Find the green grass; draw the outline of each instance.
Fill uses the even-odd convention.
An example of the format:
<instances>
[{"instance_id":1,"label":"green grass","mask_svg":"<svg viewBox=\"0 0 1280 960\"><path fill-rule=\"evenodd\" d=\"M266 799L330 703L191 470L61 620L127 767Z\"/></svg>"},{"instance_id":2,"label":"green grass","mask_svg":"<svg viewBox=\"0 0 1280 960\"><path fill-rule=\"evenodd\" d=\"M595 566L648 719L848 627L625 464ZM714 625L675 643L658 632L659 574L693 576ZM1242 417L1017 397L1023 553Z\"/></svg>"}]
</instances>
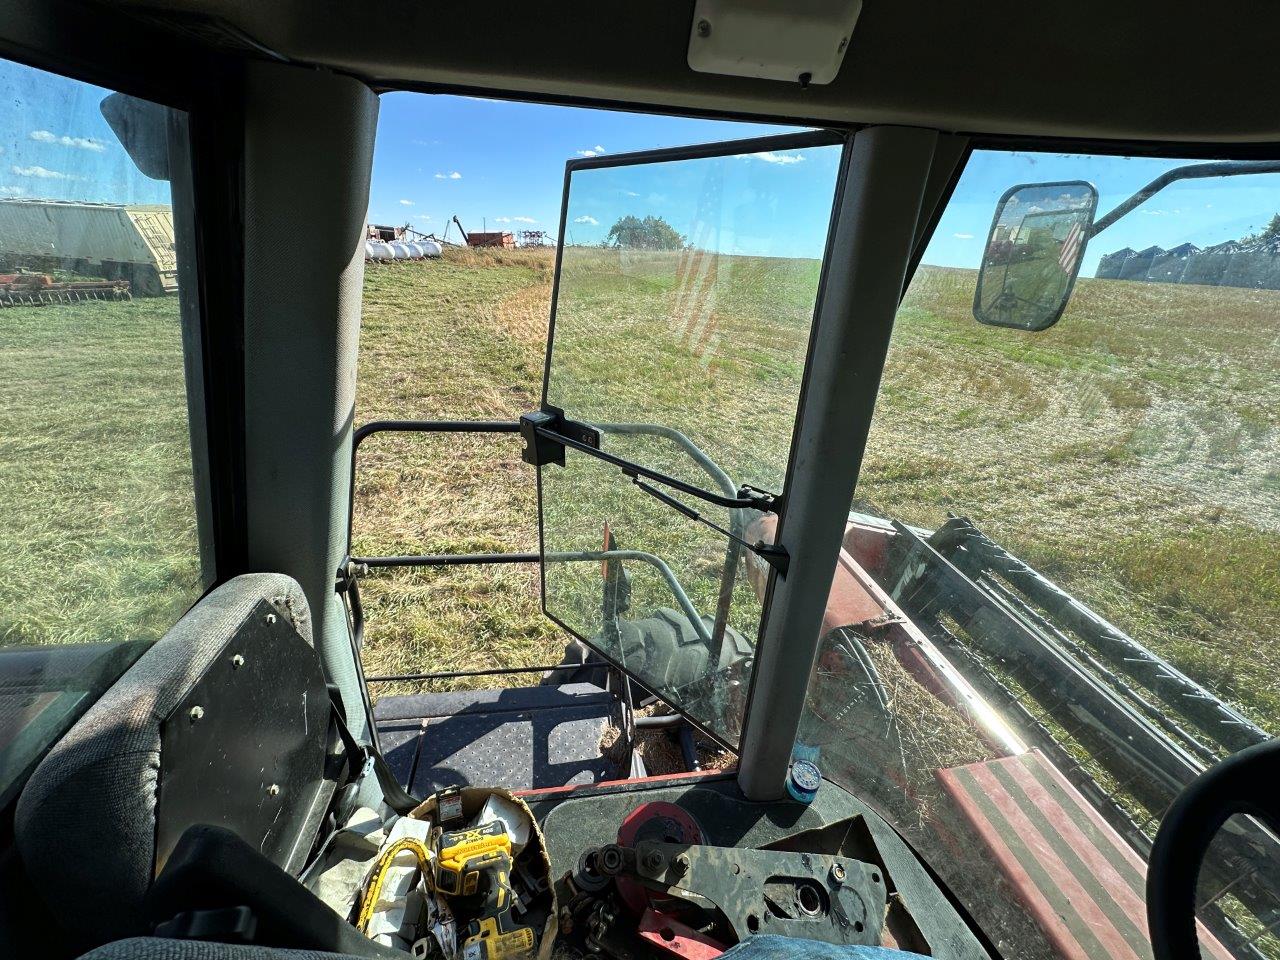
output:
<instances>
[{"instance_id":1,"label":"green grass","mask_svg":"<svg viewBox=\"0 0 1280 960\"><path fill-rule=\"evenodd\" d=\"M384 418L415 419L512 420L539 404L551 277L551 258L544 253L451 250L442 262L370 264L366 276L357 387L357 424ZM524 552L537 550L537 506L531 470L521 462L519 438L512 436L385 436L374 436L362 445L357 469L354 552L361 555L463 552ZM536 566L497 565L454 569L378 571L362 583L368 621L364 660L369 675L557 663L565 642L558 629L541 614ZM375 695L409 688L402 685L377 685ZM502 677L477 681L501 686Z\"/></svg>"},{"instance_id":2,"label":"green grass","mask_svg":"<svg viewBox=\"0 0 1280 960\"><path fill-rule=\"evenodd\" d=\"M1280 386L1275 349L1277 295L1265 292L1082 280L1065 319L1050 331L1029 333L983 327L971 318L972 273L925 268L901 311L858 496L865 507L930 527L951 511L964 514L1141 640L1269 725L1277 715L1280 618L1275 562L1280 528L1275 494ZM712 336L665 335L681 285L661 255L646 255L609 270L597 251L575 251L562 301L553 398L587 419L653 419L682 428L742 479L774 485L793 414L812 264L767 262L717 263L734 271L717 285ZM496 354L510 364L499 403L476 407L472 416L513 415L536 403L542 355L532 316L550 288L547 274L524 263L491 264L472 255L467 264L431 265L431 283L443 302L433 320L420 312L433 296L415 292L421 271L391 285L372 270L361 359L361 417L468 412L471 395L492 396ZM413 665L424 649L436 664L494 665L554 656L561 641L543 625L533 578L505 569L497 574L378 575L388 602L403 589L434 590L441 610L465 609L468 592L498 581L530 598L460 629L455 612L437 622L431 606L374 626L370 657L379 669ZM719 540L629 489L608 471L581 463L549 480L552 546L597 548L604 518L626 515L633 547L657 548L678 567L698 605L710 610ZM428 493L435 510L416 509L416 537L394 543L434 549L533 548L529 479L511 442L494 487L483 482L485 452L505 441L482 441L435 460ZM365 410L365 397L380 389L367 350L383 336L398 343L376 355L396 357L409 338L430 343L431 362L462 373L432 380L431 403ZM586 627L596 620L598 580L587 570L552 577L553 607ZM660 444L632 441L629 453L692 480L705 480ZM450 502L449 473L461 474L464 490L486 490L482 510ZM638 599L670 603L656 577L637 571ZM751 634L752 597L738 590L735 624ZM469 321L456 320L459 304L475 301ZM397 513L415 516L410 501L397 499ZM399 317L383 330L392 303ZM521 322L508 326L513 303Z\"/></svg>"},{"instance_id":3,"label":"green grass","mask_svg":"<svg viewBox=\"0 0 1280 960\"><path fill-rule=\"evenodd\" d=\"M952 512L967 515L997 540L1173 663L1243 707L1255 720L1274 728L1280 702L1280 505L1273 480L1280 457L1280 295L1270 291L1081 280L1064 319L1049 331L1030 333L980 326L971 319L973 272L925 268L915 281L901 310L858 493L859 501L879 513L931 528Z\"/></svg>"},{"instance_id":4,"label":"green grass","mask_svg":"<svg viewBox=\"0 0 1280 960\"><path fill-rule=\"evenodd\" d=\"M959 512L1133 635L1270 725L1280 710L1280 507L1280 372L1276 346L1280 298L1275 292L1082 280L1064 320L1041 334L982 327L971 318L972 272L924 268L901 310L858 493L859 505L927 527ZM10 569L0 588L0 640L6 644L152 636L198 593L176 304L141 300L0 311L0 538ZM789 438L816 265L808 261L722 259L703 266L700 297L661 256L641 256L601 272L598 251L579 251L560 320L561 398L581 417L655 420L682 428L741 480L777 488ZM367 271L357 394L357 423L380 418L512 419L539 404L552 261L546 253L452 251L443 261L373 265ZM356 487L356 551L362 554L537 549L536 499L516 437L374 437L362 449ZM365 667L373 673L534 664L556 660L565 638L541 613L536 569L524 565L456 570L378 572L364 582L369 626ZM679 566L697 603L710 610L721 541L610 476L588 481L564 473L551 520L561 539L596 548L609 515L625 512L636 547L658 549ZM585 623L596 615L597 575L584 569L554 583ZM706 481L667 446L635 440L629 452L690 479ZM735 624L750 634L759 606L742 586L735 598ZM666 588L640 571L637 598L659 600ZM670 338L672 315L700 318Z\"/></svg>"},{"instance_id":5,"label":"green grass","mask_svg":"<svg viewBox=\"0 0 1280 960\"><path fill-rule=\"evenodd\" d=\"M174 300L141 299L130 302L91 302L74 305L0 309L0 553L5 557L6 575L0 578L0 645L156 638L175 622L201 592L178 308Z\"/></svg>"}]
</instances>

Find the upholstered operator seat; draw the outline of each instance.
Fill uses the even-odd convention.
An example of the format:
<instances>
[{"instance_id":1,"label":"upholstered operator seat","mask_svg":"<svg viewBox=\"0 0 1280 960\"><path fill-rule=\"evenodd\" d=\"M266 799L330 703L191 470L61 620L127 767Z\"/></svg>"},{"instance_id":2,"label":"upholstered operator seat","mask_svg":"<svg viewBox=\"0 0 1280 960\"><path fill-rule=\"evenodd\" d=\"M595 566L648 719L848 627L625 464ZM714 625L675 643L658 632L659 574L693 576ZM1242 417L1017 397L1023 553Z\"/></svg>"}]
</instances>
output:
<instances>
[{"instance_id":1,"label":"upholstered operator seat","mask_svg":"<svg viewBox=\"0 0 1280 960\"><path fill-rule=\"evenodd\" d=\"M63 919L80 950L151 931L143 913L143 900L157 872L157 834L161 773L167 758L161 755L163 722L233 645L251 642L245 628L265 609L276 611L306 642L305 647L289 634L297 648L312 651L308 605L299 585L291 578L275 574L250 574L233 579L205 596L160 640L150 647L59 741L32 774L20 798L15 817L16 840L27 876L54 916ZM254 652L250 645L242 656L252 659Z\"/></svg>"}]
</instances>

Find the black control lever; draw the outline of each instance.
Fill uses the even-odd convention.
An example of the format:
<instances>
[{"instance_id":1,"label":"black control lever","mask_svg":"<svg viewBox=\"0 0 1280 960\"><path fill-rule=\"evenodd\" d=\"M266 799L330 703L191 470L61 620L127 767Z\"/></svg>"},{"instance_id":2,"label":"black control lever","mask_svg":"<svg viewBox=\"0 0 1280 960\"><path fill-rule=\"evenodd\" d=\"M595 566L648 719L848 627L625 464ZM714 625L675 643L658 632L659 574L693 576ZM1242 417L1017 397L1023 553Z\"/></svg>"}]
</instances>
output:
<instances>
[{"instance_id":1,"label":"black control lever","mask_svg":"<svg viewBox=\"0 0 1280 960\"><path fill-rule=\"evenodd\" d=\"M617 467L626 475L634 479L642 477L718 506L734 509L748 508L777 514L780 509L780 496L748 486L741 486L734 497L718 494L633 462L600 449L600 431L588 424L569 420L559 408L548 406L543 409L521 415L519 423L525 446L521 456L525 463L540 467L549 464L564 465L564 448L571 448Z\"/></svg>"}]
</instances>

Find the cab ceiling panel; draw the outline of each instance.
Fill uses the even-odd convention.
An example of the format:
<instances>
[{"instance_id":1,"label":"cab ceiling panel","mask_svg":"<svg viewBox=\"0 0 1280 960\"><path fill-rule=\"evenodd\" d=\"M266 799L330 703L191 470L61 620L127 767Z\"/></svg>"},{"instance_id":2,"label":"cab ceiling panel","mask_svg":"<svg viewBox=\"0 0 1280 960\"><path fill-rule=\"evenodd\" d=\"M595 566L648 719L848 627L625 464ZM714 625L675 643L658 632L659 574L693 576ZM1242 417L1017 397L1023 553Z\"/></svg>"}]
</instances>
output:
<instances>
[{"instance_id":1,"label":"cab ceiling panel","mask_svg":"<svg viewBox=\"0 0 1280 960\"><path fill-rule=\"evenodd\" d=\"M345 69L371 81L465 86L542 98L572 98L638 106L826 122L916 124L963 132L1186 141L1266 141L1280 139L1280 113L1265 108L1280 83L1280 58L1274 57L1274 37L1280 33L1280 5L1227 3L1187 16L1175 5L1156 6L1085 0L1072 4L1031 4L1021 0L866 0L835 82L822 87L694 73L687 64L694 0L649 3L566 0L550 10L543 3L445 6L405 0L356 5L338 0L145 0L149 13L164 9L219 18L288 59Z\"/></svg>"}]
</instances>

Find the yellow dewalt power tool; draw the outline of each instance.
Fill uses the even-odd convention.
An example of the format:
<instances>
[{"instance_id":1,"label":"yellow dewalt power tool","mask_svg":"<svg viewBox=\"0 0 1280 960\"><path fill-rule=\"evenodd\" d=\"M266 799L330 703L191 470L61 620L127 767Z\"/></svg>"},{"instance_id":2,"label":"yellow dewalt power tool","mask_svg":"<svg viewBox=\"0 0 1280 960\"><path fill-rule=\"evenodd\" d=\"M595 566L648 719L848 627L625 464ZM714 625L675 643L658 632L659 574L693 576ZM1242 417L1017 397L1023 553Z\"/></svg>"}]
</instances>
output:
<instances>
[{"instance_id":1,"label":"yellow dewalt power tool","mask_svg":"<svg viewBox=\"0 0 1280 960\"><path fill-rule=\"evenodd\" d=\"M515 924L504 930L504 924L511 923L510 911L503 914L483 918L470 924L463 942L462 960L532 960L535 954L536 940L532 927Z\"/></svg>"},{"instance_id":2,"label":"yellow dewalt power tool","mask_svg":"<svg viewBox=\"0 0 1280 960\"><path fill-rule=\"evenodd\" d=\"M533 956L537 939L532 928L518 923L512 913L517 900L511 886L512 864L512 848L508 833L502 823L492 822L468 829L441 833L438 838L435 883L438 891L449 896L466 898L472 901L467 911L473 918L463 934L462 960L524 960Z\"/></svg>"},{"instance_id":3,"label":"yellow dewalt power tool","mask_svg":"<svg viewBox=\"0 0 1280 960\"><path fill-rule=\"evenodd\" d=\"M472 828L440 833L437 842L438 855L435 874L435 887L438 892L451 896L469 897L480 893L480 881L501 863L505 863L508 877L510 872L512 849L510 838L503 824L499 822L491 822Z\"/></svg>"}]
</instances>

